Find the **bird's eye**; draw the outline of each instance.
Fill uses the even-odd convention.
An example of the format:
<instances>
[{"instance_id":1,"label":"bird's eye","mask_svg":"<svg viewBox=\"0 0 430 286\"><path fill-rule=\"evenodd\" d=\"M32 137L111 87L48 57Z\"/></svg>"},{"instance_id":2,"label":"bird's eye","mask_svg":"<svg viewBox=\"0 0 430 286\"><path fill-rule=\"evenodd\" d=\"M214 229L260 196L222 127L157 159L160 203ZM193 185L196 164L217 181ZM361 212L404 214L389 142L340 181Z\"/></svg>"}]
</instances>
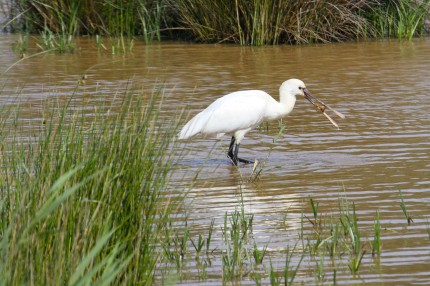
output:
<instances>
[{"instance_id":1,"label":"bird's eye","mask_svg":"<svg viewBox=\"0 0 430 286\"><path fill-rule=\"evenodd\" d=\"M299 85L299 90L300 90L304 89L300 86Z\"/></svg>"}]
</instances>

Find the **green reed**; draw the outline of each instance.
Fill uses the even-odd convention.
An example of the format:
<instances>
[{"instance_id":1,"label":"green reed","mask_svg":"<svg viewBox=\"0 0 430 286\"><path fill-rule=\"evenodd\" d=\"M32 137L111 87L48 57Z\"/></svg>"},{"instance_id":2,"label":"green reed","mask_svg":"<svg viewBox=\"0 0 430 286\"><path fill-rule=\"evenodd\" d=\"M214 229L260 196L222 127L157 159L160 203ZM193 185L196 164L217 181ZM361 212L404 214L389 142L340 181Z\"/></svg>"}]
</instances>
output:
<instances>
[{"instance_id":1,"label":"green reed","mask_svg":"<svg viewBox=\"0 0 430 286\"><path fill-rule=\"evenodd\" d=\"M18 38L13 44L12 46L12 50L16 53L22 56L23 56L28 52L29 40L29 35L27 34L20 34Z\"/></svg>"},{"instance_id":2,"label":"green reed","mask_svg":"<svg viewBox=\"0 0 430 286\"><path fill-rule=\"evenodd\" d=\"M35 1L31 3L43 18L43 25L39 32L40 36L37 45L42 51L49 50L54 50L60 53L70 53L74 51L75 47L75 37L77 36L79 28L79 21L78 17L79 9L77 2L73 1L67 6L65 2ZM38 21L38 19L32 18L33 21Z\"/></svg>"},{"instance_id":3,"label":"green reed","mask_svg":"<svg viewBox=\"0 0 430 286\"><path fill-rule=\"evenodd\" d=\"M409 213L407 209L407 207L404 201L403 196L403 195L400 189L399 190L400 204L400 208L401 208L404 215L407 221L408 225L409 225L413 222L413 218L412 217Z\"/></svg>"},{"instance_id":4,"label":"green reed","mask_svg":"<svg viewBox=\"0 0 430 286\"><path fill-rule=\"evenodd\" d=\"M173 120L163 120L159 117L161 90L146 94L129 90L115 106L100 107L89 115L83 111L76 110L71 101L64 104L48 104L43 112L44 121L33 121L32 134L27 135L21 121L19 108L3 108L0 123L0 133L2 137L0 156L2 167L0 174L0 282L5 285L31 284L36 285L152 284L160 263L165 259L159 249L159 243L165 232L169 232L173 227L165 222L170 220L171 211L180 203L180 198L170 198L166 188L174 159L168 150L174 145L177 123Z\"/></svg>"},{"instance_id":5,"label":"green reed","mask_svg":"<svg viewBox=\"0 0 430 286\"><path fill-rule=\"evenodd\" d=\"M213 219L212 218L211 224L208 231L208 234L206 238L204 238L204 235L200 234L198 235L198 239L193 240L191 237L190 240L195 250L196 254L196 258L197 260L200 256L203 250L205 249L205 254L208 255L210 251L212 236L212 232L213 234L215 220Z\"/></svg>"},{"instance_id":6,"label":"green reed","mask_svg":"<svg viewBox=\"0 0 430 286\"><path fill-rule=\"evenodd\" d=\"M226 248L222 255L223 269L223 281L229 281L241 277L247 272L244 268L245 266L244 261L250 261L250 249L246 245L248 242L249 236L252 230L253 215L249 215L245 214L242 204L242 209L234 212L230 214L226 213L224 219L223 235Z\"/></svg>"},{"instance_id":7,"label":"green reed","mask_svg":"<svg viewBox=\"0 0 430 286\"><path fill-rule=\"evenodd\" d=\"M161 30L163 26L163 22L165 17L165 5L166 5L164 0L157 0L155 1L138 1L138 16L141 26L142 31L141 32L143 36L146 43L148 43L155 39L157 40L161 40Z\"/></svg>"},{"instance_id":8,"label":"green reed","mask_svg":"<svg viewBox=\"0 0 430 286\"><path fill-rule=\"evenodd\" d=\"M39 39L37 46L43 51L56 51L60 53L70 53L74 51L75 47L75 43L74 38L72 35L65 33L55 33L51 31L48 27L45 27L45 30L41 31Z\"/></svg>"},{"instance_id":9,"label":"green reed","mask_svg":"<svg viewBox=\"0 0 430 286\"><path fill-rule=\"evenodd\" d=\"M395 0L391 1L381 1L376 5L369 8L365 14L369 21L375 29L374 31L379 34L378 37L392 37L400 39L406 39L410 40L415 36L424 34L426 27L425 21L429 14L430 8L430 1L428 0L421 1L407 0Z\"/></svg>"},{"instance_id":10,"label":"green reed","mask_svg":"<svg viewBox=\"0 0 430 286\"><path fill-rule=\"evenodd\" d=\"M426 225L426 230L430 241L430 225L427 220Z\"/></svg>"},{"instance_id":11,"label":"green reed","mask_svg":"<svg viewBox=\"0 0 430 286\"><path fill-rule=\"evenodd\" d=\"M302 262L305 257L305 252L301 253L298 261L296 266L293 268L293 259L297 253L296 254L297 243L291 248L287 246L286 253L285 264L282 270L277 273L277 269L273 266L272 261L270 261L269 268L269 279L270 285L294 285L294 281L299 269Z\"/></svg>"},{"instance_id":12,"label":"green reed","mask_svg":"<svg viewBox=\"0 0 430 286\"><path fill-rule=\"evenodd\" d=\"M262 0L244 1L246 0L226 1L181 0L172 2L178 13L178 19L181 25L187 27L195 38L202 41L221 42L232 42L244 45L259 45L276 44L284 42L291 43L304 43L338 41L350 38L365 37L365 19L358 15L359 1L294 1L280 0L276 1Z\"/></svg>"},{"instance_id":13,"label":"green reed","mask_svg":"<svg viewBox=\"0 0 430 286\"><path fill-rule=\"evenodd\" d=\"M164 10L165 6L164 0L136 0L132 1L112 0L93 1L89 0L77 1L56 0L52 1L45 0L31 1L14 0L10 2L9 7L2 10L9 12L8 18L12 19L8 25L14 30L23 30L32 33L40 31L44 31L48 29L54 33L59 33L72 36L81 35L99 35L117 37L127 37L142 36L146 42L156 39L160 40L161 35L160 31L164 21L165 14ZM16 18L15 13L21 16Z\"/></svg>"},{"instance_id":14,"label":"green reed","mask_svg":"<svg viewBox=\"0 0 430 286\"><path fill-rule=\"evenodd\" d=\"M358 226L358 217L357 217L355 204L353 202L352 209L352 213L350 208L349 201L345 200L342 207L340 221L342 225L345 236L349 241L349 243L345 243L345 246L349 253L349 262L348 266L351 272L352 273L356 273L359 269L363 258L366 253L362 245L361 238L361 233Z\"/></svg>"},{"instance_id":15,"label":"green reed","mask_svg":"<svg viewBox=\"0 0 430 286\"><path fill-rule=\"evenodd\" d=\"M372 256L379 255L381 252L382 247L381 240L381 233L380 214L378 210L375 215L375 221L373 226L374 230L374 236L372 244L371 243L372 249Z\"/></svg>"},{"instance_id":16,"label":"green reed","mask_svg":"<svg viewBox=\"0 0 430 286\"><path fill-rule=\"evenodd\" d=\"M267 245L265 246L260 250L255 241L254 244L253 255L255 262L256 265L261 264L263 264L262 263L267 251Z\"/></svg>"},{"instance_id":17,"label":"green reed","mask_svg":"<svg viewBox=\"0 0 430 286\"><path fill-rule=\"evenodd\" d=\"M326 263L329 258L332 262L333 280L340 269L337 267L347 266L351 274L355 274L359 271L362 261L366 253L365 248L362 242L362 231L359 227L355 204L351 205L346 198L339 198L339 212L338 217L334 217L334 213L329 216L319 213L319 203L315 202L313 199L309 198L309 202L313 217L313 220L304 215L302 218L302 228L305 228L304 224L306 220L312 225L312 231L307 234L302 230L302 244L305 238L307 246L303 248L303 252L311 258L315 265L314 270L315 282L320 283L326 282L328 270ZM380 232L375 234L380 244Z\"/></svg>"},{"instance_id":18,"label":"green reed","mask_svg":"<svg viewBox=\"0 0 430 286\"><path fill-rule=\"evenodd\" d=\"M315 267L314 274L315 280L317 283L321 283L323 282L326 275L325 272L325 263L326 251L324 250L322 251L320 251L319 255L320 256L315 258Z\"/></svg>"},{"instance_id":19,"label":"green reed","mask_svg":"<svg viewBox=\"0 0 430 286\"><path fill-rule=\"evenodd\" d=\"M314 219L313 225L315 225L313 226L320 224L316 221L318 221L318 207L319 203L315 203L313 199L310 197L309 196L309 201L311 206Z\"/></svg>"},{"instance_id":20,"label":"green reed","mask_svg":"<svg viewBox=\"0 0 430 286\"><path fill-rule=\"evenodd\" d=\"M295 268L293 270L292 265L293 254L294 255L295 255L295 251L297 247L297 242L291 250L290 247L287 247L286 256L285 266L283 270L284 285L292 285L297 274L301 264L305 256L305 252L304 252L300 255L299 260Z\"/></svg>"}]
</instances>

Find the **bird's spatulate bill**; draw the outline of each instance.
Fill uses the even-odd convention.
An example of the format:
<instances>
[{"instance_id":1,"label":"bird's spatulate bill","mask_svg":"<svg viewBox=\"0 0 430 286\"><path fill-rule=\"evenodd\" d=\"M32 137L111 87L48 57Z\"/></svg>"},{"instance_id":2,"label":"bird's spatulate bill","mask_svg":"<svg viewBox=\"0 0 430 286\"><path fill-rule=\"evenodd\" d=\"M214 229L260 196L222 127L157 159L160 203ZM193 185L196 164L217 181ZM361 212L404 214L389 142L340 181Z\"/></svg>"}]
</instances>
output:
<instances>
[{"instance_id":1,"label":"bird's spatulate bill","mask_svg":"<svg viewBox=\"0 0 430 286\"><path fill-rule=\"evenodd\" d=\"M343 119L346 117L341 113L332 108L331 107L315 97L305 88L304 91L304 95L306 99L314 105L317 109L318 110L322 112L337 129L339 129L339 125L325 112L325 109L328 109L332 111L338 116Z\"/></svg>"}]
</instances>

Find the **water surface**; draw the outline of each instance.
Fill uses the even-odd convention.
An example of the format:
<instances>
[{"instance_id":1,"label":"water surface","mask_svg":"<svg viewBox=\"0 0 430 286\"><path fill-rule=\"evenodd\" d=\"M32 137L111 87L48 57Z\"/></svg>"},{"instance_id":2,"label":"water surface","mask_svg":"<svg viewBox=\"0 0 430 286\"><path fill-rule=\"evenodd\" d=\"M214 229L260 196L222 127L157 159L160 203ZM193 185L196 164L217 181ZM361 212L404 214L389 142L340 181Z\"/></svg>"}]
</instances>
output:
<instances>
[{"instance_id":1,"label":"water surface","mask_svg":"<svg viewBox=\"0 0 430 286\"><path fill-rule=\"evenodd\" d=\"M287 46L254 48L225 45L201 45L173 43L145 45L137 41L131 53L113 55L108 51L97 50L94 39L80 39L76 53L62 55L50 53L21 61L2 76L1 105L21 103L20 117L30 123L40 120L40 110L48 100L66 100L73 95L76 108L101 105L115 101L131 81L150 89L161 85L165 86L165 106L163 116L170 117L180 108L185 108L191 117L223 94L242 89L263 89L277 98L279 85L288 78L301 78L312 93L347 116L346 120L338 120L341 129L337 130L303 98L299 98L294 111L282 122L288 126L277 142L272 142L278 132L279 122L267 124L249 134L242 143L240 153L242 157L260 161L264 166L259 179L254 178L251 165L231 166L225 154L230 138L226 136L218 141L212 138L197 138L180 145L185 151L171 182L171 186L184 186L184 180L199 171L197 182L187 195L185 213L194 234L206 232L211 221L215 219L213 248L223 249L224 245L220 235L225 213L237 210L242 198L247 213L254 214L254 240L261 246L268 245L271 263L282 268L285 263L285 251L298 240L302 214L311 216L308 197L319 203L319 213L338 215L339 197L355 203L364 244L373 239L373 224L376 211L380 212L383 244L381 256L377 259L371 258L369 245L359 273L353 277L344 269L338 272L337 282L344 284L365 282L373 284L411 283L426 284L430 282L430 238L428 232L430 216L430 51L430 39L422 39L411 42L392 41L336 44L296 47ZM216 251L207 267L207 279L200 281L194 260L183 266L183 284L216 285L222 282L222 263ZM15 37L0 36L2 71L20 59L10 50ZM305 260L301 266L296 281L311 285L315 283L314 262ZM399 189L415 222L408 226L400 207ZM326 283L333 280L332 266L327 263ZM249 277L240 284L254 284ZM86 79L78 83L84 74Z\"/></svg>"}]
</instances>

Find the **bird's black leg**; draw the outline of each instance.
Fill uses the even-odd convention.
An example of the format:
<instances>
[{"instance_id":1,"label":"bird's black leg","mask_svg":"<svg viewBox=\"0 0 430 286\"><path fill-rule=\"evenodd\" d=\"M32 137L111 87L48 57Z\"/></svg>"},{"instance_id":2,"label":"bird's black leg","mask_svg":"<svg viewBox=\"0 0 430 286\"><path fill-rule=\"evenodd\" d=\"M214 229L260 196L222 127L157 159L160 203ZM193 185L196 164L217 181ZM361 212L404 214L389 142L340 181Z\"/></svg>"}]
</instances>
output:
<instances>
[{"instance_id":1,"label":"bird's black leg","mask_svg":"<svg viewBox=\"0 0 430 286\"><path fill-rule=\"evenodd\" d=\"M233 154L234 148L235 138L236 137L232 136L228 151L228 155L227 153L228 158L232 159L233 161L234 152Z\"/></svg>"},{"instance_id":2,"label":"bird's black leg","mask_svg":"<svg viewBox=\"0 0 430 286\"><path fill-rule=\"evenodd\" d=\"M227 153L228 158L232 160L233 165L236 165L237 167L237 157L234 156L237 156L237 152L234 152L235 141L235 137L233 136L232 135L230 146L229 144L228 155Z\"/></svg>"},{"instance_id":3,"label":"bird's black leg","mask_svg":"<svg viewBox=\"0 0 430 286\"><path fill-rule=\"evenodd\" d=\"M233 135L229 146L227 157L232 160L233 165L237 166L239 162L247 164L254 163L253 161L248 160L240 158L238 158L239 144L235 144L236 141L234 136Z\"/></svg>"},{"instance_id":4,"label":"bird's black leg","mask_svg":"<svg viewBox=\"0 0 430 286\"><path fill-rule=\"evenodd\" d=\"M233 162L236 162L235 165L237 165L237 162L242 162L240 163L250 164L255 162L246 159L240 158L238 157L238 153L240 144L236 144L236 147L234 151Z\"/></svg>"}]
</instances>

